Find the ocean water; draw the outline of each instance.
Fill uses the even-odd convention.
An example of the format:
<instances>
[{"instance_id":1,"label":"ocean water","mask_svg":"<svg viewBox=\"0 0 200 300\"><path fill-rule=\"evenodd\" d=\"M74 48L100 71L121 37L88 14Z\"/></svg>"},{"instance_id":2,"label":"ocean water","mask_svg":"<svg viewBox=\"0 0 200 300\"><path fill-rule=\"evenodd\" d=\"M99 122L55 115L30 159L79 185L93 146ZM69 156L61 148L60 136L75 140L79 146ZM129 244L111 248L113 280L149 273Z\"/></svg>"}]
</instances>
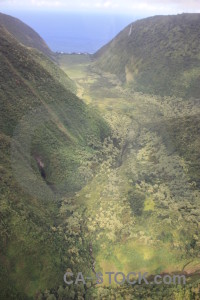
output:
<instances>
[{"instance_id":1,"label":"ocean water","mask_svg":"<svg viewBox=\"0 0 200 300\"><path fill-rule=\"evenodd\" d=\"M108 42L126 26L132 22L140 18L132 15L122 15L81 13L47 12L23 12L17 11L8 13L11 15L17 17L30 26L39 33L53 51L70 53L73 52L84 52L93 53Z\"/></svg>"}]
</instances>

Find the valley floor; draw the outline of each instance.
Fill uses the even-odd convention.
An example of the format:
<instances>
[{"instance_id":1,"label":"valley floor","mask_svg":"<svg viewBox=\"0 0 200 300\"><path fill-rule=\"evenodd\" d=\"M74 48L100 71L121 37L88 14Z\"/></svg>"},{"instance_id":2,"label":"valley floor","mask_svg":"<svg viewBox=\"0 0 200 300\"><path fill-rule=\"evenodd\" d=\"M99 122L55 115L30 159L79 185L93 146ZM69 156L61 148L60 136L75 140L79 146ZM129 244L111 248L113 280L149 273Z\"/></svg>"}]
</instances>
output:
<instances>
[{"instance_id":1,"label":"valley floor","mask_svg":"<svg viewBox=\"0 0 200 300\"><path fill-rule=\"evenodd\" d=\"M95 161L100 165L97 173L80 192L76 194L76 203L86 206L87 231L86 236L91 242L95 259L95 271L110 272L122 271L126 274L131 271L138 272L147 272L151 274L169 273L181 271L186 274L197 273L200 269L200 258L199 254L200 240L199 228L200 224L198 205L200 197L198 184L195 180L194 169L192 175L190 156L191 151L188 147L186 132L183 125L188 119L193 120L200 115L200 108L195 99L185 101L181 99L166 97L159 97L133 92L129 86L124 87L114 75L101 72L95 68L88 55L59 55L60 66L76 83L78 96L95 109L99 110L112 129L112 137L104 141L104 162ZM192 140L192 147L199 147L198 138Z\"/></svg>"}]
</instances>

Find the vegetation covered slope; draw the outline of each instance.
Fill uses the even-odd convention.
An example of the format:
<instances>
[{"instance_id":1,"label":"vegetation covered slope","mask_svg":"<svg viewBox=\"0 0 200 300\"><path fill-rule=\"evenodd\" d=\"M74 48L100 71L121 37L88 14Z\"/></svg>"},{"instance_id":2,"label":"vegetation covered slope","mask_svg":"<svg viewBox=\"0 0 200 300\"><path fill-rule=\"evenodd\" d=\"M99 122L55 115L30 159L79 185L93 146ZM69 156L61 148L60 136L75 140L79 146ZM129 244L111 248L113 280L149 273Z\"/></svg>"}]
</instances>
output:
<instances>
[{"instance_id":1,"label":"vegetation covered slope","mask_svg":"<svg viewBox=\"0 0 200 300\"><path fill-rule=\"evenodd\" d=\"M98 151L104 138L108 135L110 130L108 126L95 111L90 109L70 91L74 87L71 81L62 71L47 58L37 51L24 46L15 39L4 27L0 27L0 163L0 200L0 249L0 276L1 280L0 299L20 299L34 294L40 289L50 288L63 282L63 275L66 268L72 265L72 258L66 253L75 241L71 234L68 241L64 233L55 232L55 228L62 219L59 213L60 200L63 195L73 196L95 173L96 165L93 158L98 155ZM29 134L31 136L30 149L26 145ZM24 189L21 183L27 184L27 179L30 189ZM17 167L19 173L17 178L13 168ZM37 194L32 193L31 187L32 185ZM36 119L38 126L32 128ZM73 207L69 209L73 216ZM18 133L14 130L18 126ZM27 115L26 121L22 118ZM76 229L76 238L79 233Z\"/></svg>"},{"instance_id":2,"label":"vegetation covered slope","mask_svg":"<svg viewBox=\"0 0 200 300\"><path fill-rule=\"evenodd\" d=\"M7 30L13 35L14 35L19 42L28 47L31 47L37 49L45 54L50 57L54 57L52 52L43 39L30 27L26 24L24 23L20 20L14 17L1 13L0 14L0 25L4 27Z\"/></svg>"},{"instance_id":3,"label":"vegetation covered slope","mask_svg":"<svg viewBox=\"0 0 200 300\"><path fill-rule=\"evenodd\" d=\"M199 97L200 89L199 83L200 77L200 56L199 58L200 46L199 40L200 34L200 14L182 14L174 16L156 16L137 21L128 26L116 36L113 40L98 51L94 56L97 60L96 65L105 71L116 74L122 81L127 83L137 91L163 95L174 95L182 97Z\"/></svg>"}]
</instances>

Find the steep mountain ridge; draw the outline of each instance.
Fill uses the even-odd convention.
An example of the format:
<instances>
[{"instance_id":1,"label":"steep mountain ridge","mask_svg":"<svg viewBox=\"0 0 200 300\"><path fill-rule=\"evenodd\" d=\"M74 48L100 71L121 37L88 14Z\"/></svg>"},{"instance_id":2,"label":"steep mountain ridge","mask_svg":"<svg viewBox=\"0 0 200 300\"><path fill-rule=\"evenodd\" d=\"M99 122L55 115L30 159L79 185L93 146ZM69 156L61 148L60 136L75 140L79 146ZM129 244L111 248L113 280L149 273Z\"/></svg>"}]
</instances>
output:
<instances>
[{"instance_id":1,"label":"steep mountain ridge","mask_svg":"<svg viewBox=\"0 0 200 300\"><path fill-rule=\"evenodd\" d=\"M200 52L200 14L182 14L174 16L156 16L136 21L129 25L123 30L109 43L96 52L94 56L97 60L95 66L105 71L116 74L123 82L128 84L132 88L137 91L154 94L185 97L199 97L200 63L199 50Z\"/></svg>"},{"instance_id":2,"label":"steep mountain ridge","mask_svg":"<svg viewBox=\"0 0 200 300\"><path fill-rule=\"evenodd\" d=\"M60 68L40 52L34 49L25 47L8 31L0 25L0 157L1 161L0 172L1 183L0 188L0 244L1 252L0 257L1 299L27 299L40 289L50 288L61 283L66 266L71 264L67 257L67 252L72 243L66 241L64 233L55 234L55 227L60 223L62 218L59 213L59 209L62 197L71 197L94 175L97 165L93 161L94 156L98 155L101 144L110 131L109 127L96 111L88 107L71 92L75 88L73 83ZM30 148L26 145L30 136ZM35 120L37 126L34 128Z\"/></svg>"},{"instance_id":3,"label":"steep mountain ridge","mask_svg":"<svg viewBox=\"0 0 200 300\"><path fill-rule=\"evenodd\" d=\"M28 47L34 48L40 51L46 55L51 58L53 58L53 53L42 38L30 27L26 24L24 23L20 20L14 17L1 13L0 14L0 26L2 26L16 38L19 42Z\"/></svg>"}]
</instances>

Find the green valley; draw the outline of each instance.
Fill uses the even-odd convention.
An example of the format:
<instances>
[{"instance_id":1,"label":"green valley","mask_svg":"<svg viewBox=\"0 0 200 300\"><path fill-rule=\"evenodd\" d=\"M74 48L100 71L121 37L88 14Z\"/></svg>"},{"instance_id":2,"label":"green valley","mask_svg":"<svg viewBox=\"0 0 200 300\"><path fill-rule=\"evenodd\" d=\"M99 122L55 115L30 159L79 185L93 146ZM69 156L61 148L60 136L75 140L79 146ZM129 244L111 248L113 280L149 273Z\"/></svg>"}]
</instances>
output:
<instances>
[{"instance_id":1,"label":"green valley","mask_svg":"<svg viewBox=\"0 0 200 300\"><path fill-rule=\"evenodd\" d=\"M199 129L199 105L198 100L192 98L185 101L180 98L165 96L154 96L137 92L133 92L131 88L124 86L114 74L101 72L96 68L96 64L91 57L74 55L61 55L59 60L62 68L67 70L77 84L77 93L81 95L85 102L98 108L104 118L110 125L112 129L112 139L105 140L105 149L108 154L106 161L101 165L100 171L91 182L78 193L77 201L86 203L87 209L84 214L88 215L88 234L93 242L96 259L96 269L106 272L119 270L125 273L132 271L147 270L150 274L179 272L184 269L189 272L191 261L195 261L197 271L200 265L199 252L199 229L198 208L199 194L198 181ZM157 290L158 295L152 299L161 299ZM169 299L179 299L174 296ZM79 63L82 58L82 67ZM77 73L77 64L79 68Z\"/></svg>"},{"instance_id":2,"label":"green valley","mask_svg":"<svg viewBox=\"0 0 200 300\"><path fill-rule=\"evenodd\" d=\"M200 299L200 233L200 210L198 206L200 197L200 157L199 153L200 139L200 110L198 94L199 66L198 48L199 14L184 14L179 16L154 17L138 21L129 26L94 55L84 54L53 54L35 32L34 43L28 44L26 39L30 29L10 17L0 15L0 189L0 261L1 299L79 300L108 299L116 300L145 299L161 300ZM96 285L95 272L138 272L148 272L149 277L158 274L164 275L185 274L187 285L142 284L130 285L126 282L122 285L110 284L106 278L103 284ZM76 273L80 272L95 278L86 284L66 285L62 279L66 271ZM17 35L12 23L17 24Z\"/></svg>"}]
</instances>

